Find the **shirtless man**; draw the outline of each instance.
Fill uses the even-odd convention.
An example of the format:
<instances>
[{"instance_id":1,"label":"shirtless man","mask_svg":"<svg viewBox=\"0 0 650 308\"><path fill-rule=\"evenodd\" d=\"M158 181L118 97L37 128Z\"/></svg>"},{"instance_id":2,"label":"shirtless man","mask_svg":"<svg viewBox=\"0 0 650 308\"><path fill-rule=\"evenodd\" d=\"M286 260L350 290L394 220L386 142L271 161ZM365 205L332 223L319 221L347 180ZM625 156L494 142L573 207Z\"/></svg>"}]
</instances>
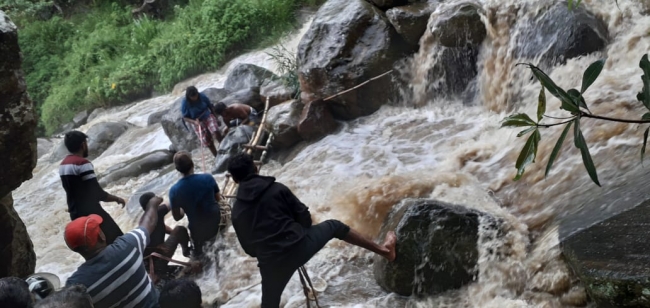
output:
<instances>
[{"instance_id":1,"label":"shirtless man","mask_svg":"<svg viewBox=\"0 0 650 308\"><path fill-rule=\"evenodd\" d=\"M228 127L235 126L252 123L257 125L258 119L258 115L255 109L249 106L244 104L236 103L227 106L222 102L218 102L214 108L214 112L222 117L224 122ZM230 124L234 119L236 122L234 125Z\"/></svg>"}]
</instances>

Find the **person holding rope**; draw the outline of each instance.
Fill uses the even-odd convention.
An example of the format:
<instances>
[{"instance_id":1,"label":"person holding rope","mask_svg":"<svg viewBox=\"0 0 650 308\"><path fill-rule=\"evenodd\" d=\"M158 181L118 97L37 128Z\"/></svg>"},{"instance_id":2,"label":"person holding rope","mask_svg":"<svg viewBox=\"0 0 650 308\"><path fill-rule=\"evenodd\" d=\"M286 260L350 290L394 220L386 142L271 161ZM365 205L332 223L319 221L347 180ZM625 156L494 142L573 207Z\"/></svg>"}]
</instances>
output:
<instances>
[{"instance_id":1,"label":"person holding rope","mask_svg":"<svg viewBox=\"0 0 650 308\"><path fill-rule=\"evenodd\" d=\"M186 90L186 95L181 104L181 111L184 121L191 123L197 136L200 140L202 146L208 147L213 156L217 157L217 150L214 143L214 139L220 142L223 138L219 130L219 126L216 117L211 113L212 105L208 97L203 94L198 92L197 88L193 86L189 86Z\"/></svg>"},{"instance_id":2,"label":"person holding rope","mask_svg":"<svg viewBox=\"0 0 650 308\"><path fill-rule=\"evenodd\" d=\"M262 308L278 308L281 300L281 294L295 271L307 262L333 238L337 238L351 244L364 248L382 256L392 262L396 257L396 237L394 232L388 232L383 244L379 245L368 239L338 220L329 220L313 225L309 209L284 185L275 181L273 177L260 176L251 156L243 152L234 156L229 160L228 171L239 186L231 215L232 223L241 246L248 255L257 258L262 280Z\"/></svg>"}]
</instances>

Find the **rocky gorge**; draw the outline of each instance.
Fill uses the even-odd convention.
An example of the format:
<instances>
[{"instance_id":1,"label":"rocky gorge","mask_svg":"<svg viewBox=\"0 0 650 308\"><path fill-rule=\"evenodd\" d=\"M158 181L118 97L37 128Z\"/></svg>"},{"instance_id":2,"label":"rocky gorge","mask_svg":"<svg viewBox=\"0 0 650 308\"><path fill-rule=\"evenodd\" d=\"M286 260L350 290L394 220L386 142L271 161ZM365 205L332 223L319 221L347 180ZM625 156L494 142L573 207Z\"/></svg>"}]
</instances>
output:
<instances>
[{"instance_id":1,"label":"rocky gorge","mask_svg":"<svg viewBox=\"0 0 650 308\"><path fill-rule=\"evenodd\" d=\"M647 187L632 162L630 144L638 138L631 129L605 125L611 136L594 126L588 126L600 151L593 155L610 182L601 192L610 196L601 203L593 202L596 191L570 154L557 163L564 174L544 181L537 170L520 182L512 181L515 148L522 147L508 132L496 129L503 112L515 109L530 111L539 89L525 70L515 70L514 63L532 61L551 71L558 81L569 85L591 60L607 54L627 64L638 60L650 42L638 34L650 19L638 15L635 4L624 4L619 14L583 4L570 12L563 1L496 3L488 1L328 1L323 4L293 43L301 89L293 89L282 83L270 62L249 63L246 58L237 59L214 77L191 80L214 102L245 103L261 112L267 97L271 103L266 129L275 135L271 160L262 172L278 177L309 203L316 219L340 218L370 236L379 238L389 229L397 229L399 253L396 264L387 264L361 251L334 243L307 265L316 279L328 285L321 298L333 304L390 307L402 305L454 307L523 307L540 305L571 307L594 303L600 307L644 306L645 274L640 269L646 253L641 249L647 196L634 193ZM147 190L163 194L178 177L169 165L173 151L192 150L199 172L201 152L195 136L183 126L180 114L180 92L113 109L87 112L69 124L91 135L91 155L107 189L130 198L126 212L109 209L123 229L132 226L138 214L137 197ZM238 293L240 288L256 283L255 265L239 249L231 234L218 244L218 271L198 277L208 303L219 302L225 307L253 306L256 288ZM47 202L64 209L53 169L65 153L58 138L38 140L40 158L32 180L19 189L17 201L35 207ZM55 271L65 277L77 263L58 264L52 256L68 255L60 243L51 247L40 234L33 236L37 223L52 231L53 241L60 241L61 229L55 224L45 224L25 208L18 212L27 217L27 228L36 242L39 269ZM31 149L32 163L1 178L7 194L31 176L36 156L36 139L16 135L2 144L25 142L20 154L6 154L24 166L24 147ZM599 93L627 109L630 95L616 81L622 73L610 63ZM220 153L233 153L251 134L237 130L218 146ZM285 307L296 307L304 303L296 282L289 285ZM32 112L19 82L13 95L19 107L3 102L3 106ZM390 75L331 99L327 98L392 69ZM3 122L36 126L28 113ZM223 180L224 157L211 164L217 180ZM600 209L601 217L585 218L584 209ZM615 52L623 44L635 59L630 60ZM52 195L40 200L31 194L43 188ZM10 127L5 132L30 133L28 128ZM65 222L65 214L56 212L54 221ZM16 221L16 215L10 213L2 222ZM344 254L351 255L347 262L334 260ZM629 248L625 262L615 262ZM23 230L24 251L30 252ZM241 273L227 269L236 265ZM17 178L13 185L4 179ZM602 211L606 205L617 210Z\"/></svg>"}]
</instances>

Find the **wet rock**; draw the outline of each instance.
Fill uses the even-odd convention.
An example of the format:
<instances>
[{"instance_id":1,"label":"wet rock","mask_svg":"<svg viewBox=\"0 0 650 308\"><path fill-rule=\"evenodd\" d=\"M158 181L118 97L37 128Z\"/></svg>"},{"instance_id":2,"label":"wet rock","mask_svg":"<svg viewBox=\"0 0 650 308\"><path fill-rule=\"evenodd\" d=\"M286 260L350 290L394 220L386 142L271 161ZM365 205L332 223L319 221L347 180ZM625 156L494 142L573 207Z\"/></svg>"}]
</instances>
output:
<instances>
[{"instance_id":1,"label":"wet rock","mask_svg":"<svg viewBox=\"0 0 650 308\"><path fill-rule=\"evenodd\" d=\"M272 72L264 68L251 64L238 64L229 74L224 84L224 89L230 92L249 89L252 87L261 87L266 80L277 80L279 77Z\"/></svg>"},{"instance_id":2,"label":"wet rock","mask_svg":"<svg viewBox=\"0 0 650 308\"><path fill-rule=\"evenodd\" d=\"M433 3L424 2L426 3L416 3L411 5L395 7L386 11L386 15L388 19L405 41L412 45L419 45L420 39L425 32L430 15L435 11L436 5Z\"/></svg>"},{"instance_id":3,"label":"wet rock","mask_svg":"<svg viewBox=\"0 0 650 308\"><path fill-rule=\"evenodd\" d=\"M0 278L9 276L24 277L34 273L36 260L32 242L27 232L26 227L14 209L12 194L10 193L0 199ZM0 29L2 29L2 13L0 10Z\"/></svg>"},{"instance_id":4,"label":"wet rock","mask_svg":"<svg viewBox=\"0 0 650 308\"><path fill-rule=\"evenodd\" d=\"M95 108L90 114L87 119L87 122L90 122L106 112L106 109L102 108Z\"/></svg>"},{"instance_id":5,"label":"wet rock","mask_svg":"<svg viewBox=\"0 0 650 308\"><path fill-rule=\"evenodd\" d=\"M178 98L172 105L168 113L163 116L160 123L161 123L164 131L174 147L178 151L184 150L190 152L194 149L199 147L199 141L194 132L192 126L188 123L184 124L183 118L181 112L182 98Z\"/></svg>"},{"instance_id":6,"label":"wet rock","mask_svg":"<svg viewBox=\"0 0 650 308\"><path fill-rule=\"evenodd\" d=\"M261 112L264 108L264 102L262 102L260 94L260 87L251 87L251 88L240 90L232 93L219 101L224 103L227 106L237 103L242 104L248 105Z\"/></svg>"},{"instance_id":7,"label":"wet rock","mask_svg":"<svg viewBox=\"0 0 650 308\"><path fill-rule=\"evenodd\" d=\"M469 45L475 46L481 44L487 34L485 26L481 20L481 15L483 15L482 8L478 3L466 2L460 2L459 4L448 8L445 12L439 14L430 27L433 37L440 45L451 48L462 47Z\"/></svg>"},{"instance_id":8,"label":"wet rock","mask_svg":"<svg viewBox=\"0 0 650 308\"><path fill-rule=\"evenodd\" d=\"M85 111L80 112L74 116L72 123L74 123L74 127L78 127L87 123L87 121L89 114L87 110L83 110Z\"/></svg>"},{"instance_id":9,"label":"wet rock","mask_svg":"<svg viewBox=\"0 0 650 308\"><path fill-rule=\"evenodd\" d=\"M380 10L364 0L328 0L318 11L308 31L303 37L298 48L298 62L302 102L308 102L333 95L350 88L392 69L395 61L414 51L410 45L406 44L388 21ZM396 90L389 76L373 81L372 85L358 88L327 102L335 118L348 120L373 113L396 96Z\"/></svg>"},{"instance_id":10,"label":"wet rock","mask_svg":"<svg viewBox=\"0 0 650 308\"><path fill-rule=\"evenodd\" d=\"M408 3L408 0L368 0L368 1L376 6L381 9L387 9L398 6L405 5Z\"/></svg>"},{"instance_id":11,"label":"wet rock","mask_svg":"<svg viewBox=\"0 0 650 308\"><path fill-rule=\"evenodd\" d=\"M334 119L328 107L327 103L321 100L317 100L306 104L303 109L300 116L297 129L300 136L305 140L310 141L319 139L335 131L339 127L339 123Z\"/></svg>"},{"instance_id":12,"label":"wet rock","mask_svg":"<svg viewBox=\"0 0 650 308\"><path fill-rule=\"evenodd\" d=\"M101 186L105 186L120 179L125 178L137 177L138 176L163 167L172 163L173 161L173 154L166 150L158 150L153 152L145 154L114 166L105 171L99 178L99 182Z\"/></svg>"},{"instance_id":13,"label":"wet rock","mask_svg":"<svg viewBox=\"0 0 650 308\"><path fill-rule=\"evenodd\" d=\"M169 112L169 110L162 110L149 115L149 116L147 120L147 126L150 126L161 122L163 116Z\"/></svg>"},{"instance_id":14,"label":"wet rock","mask_svg":"<svg viewBox=\"0 0 650 308\"><path fill-rule=\"evenodd\" d=\"M650 181L645 170L639 168L638 174L617 179L615 188L603 189L599 188L592 193L584 194L589 198L578 206L579 210L563 217L560 226L560 234L561 248L567 263L586 290L588 295L597 307L650 307L650 269L647 265L650 260L650 252L647 248L647 235L650 229Z\"/></svg>"},{"instance_id":15,"label":"wet rock","mask_svg":"<svg viewBox=\"0 0 650 308\"><path fill-rule=\"evenodd\" d=\"M279 149L284 148L288 148L303 140L298 132L298 125L302 111L303 105L296 100L292 101L288 101L269 109L266 122L266 129L274 135L272 146Z\"/></svg>"},{"instance_id":16,"label":"wet rock","mask_svg":"<svg viewBox=\"0 0 650 308\"><path fill-rule=\"evenodd\" d=\"M269 108L276 106L282 103L290 100L296 98L297 91L287 86L278 80L266 82L260 90L261 100L264 105L268 97L269 100Z\"/></svg>"},{"instance_id":17,"label":"wet rock","mask_svg":"<svg viewBox=\"0 0 650 308\"><path fill-rule=\"evenodd\" d=\"M604 49L608 41L608 31L605 23L582 6L568 11L566 2L559 2L544 10L540 10L537 15L528 20L520 20L511 32L516 34L510 41L515 47L514 52L518 57L531 59L540 57L540 62L546 65L563 62L567 59L589 54Z\"/></svg>"},{"instance_id":18,"label":"wet rock","mask_svg":"<svg viewBox=\"0 0 650 308\"><path fill-rule=\"evenodd\" d=\"M476 265L478 258L477 246L479 225L486 222L491 227L497 228L496 220L487 214L456 205L452 205L434 200L420 199L406 199L394 207L381 228L380 238L384 238L387 231L394 230L397 236L397 256L395 262L389 262L381 257L375 258L374 273L377 283L387 291L407 296L414 295L431 295L462 287L476 279Z\"/></svg>"},{"instance_id":19,"label":"wet rock","mask_svg":"<svg viewBox=\"0 0 650 308\"><path fill-rule=\"evenodd\" d=\"M89 154L89 159L98 157L107 149L123 134L133 126L125 122L102 122L91 127L86 133L89 138L88 142Z\"/></svg>"},{"instance_id":20,"label":"wet rock","mask_svg":"<svg viewBox=\"0 0 650 308\"><path fill-rule=\"evenodd\" d=\"M215 164L212 170L213 174L221 173L226 171L228 159L233 155L237 154L243 149L242 145L249 143L250 140L254 131L254 127L247 125L241 125L234 128L230 128L226 136L219 145L217 157L215 159Z\"/></svg>"},{"instance_id":21,"label":"wet rock","mask_svg":"<svg viewBox=\"0 0 650 308\"><path fill-rule=\"evenodd\" d=\"M54 145L52 141L48 139L42 138L38 138L37 141L37 158L39 159L50 152Z\"/></svg>"},{"instance_id":22,"label":"wet rock","mask_svg":"<svg viewBox=\"0 0 650 308\"><path fill-rule=\"evenodd\" d=\"M51 163L54 163L62 161L68 154L70 154L65 146L63 141L64 139L63 138L59 138L56 142L57 144L55 149L50 155L47 160Z\"/></svg>"},{"instance_id":23,"label":"wet rock","mask_svg":"<svg viewBox=\"0 0 650 308\"><path fill-rule=\"evenodd\" d=\"M37 126L37 120L34 106L27 92L23 72L21 68L22 59L18 42L18 36L16 27L4 13L0 10L0 61L0 144L4 145L1 151L4 168L0 168L0 197L5 196L20 185L24 181L30 179L37 160L37 146L35 130Z\"/></svg>"},{"instance_id":24,"label":"wet rock","mask_svg":"<svg viewBox=\"0 0 650 308\"><path fill-rule=\"evenodd\" d=\"M231 92L227 90L220 88L208 88L201 92L209 98L212 104L215 104L228 96Z\"/></svg>"}]
</instances>

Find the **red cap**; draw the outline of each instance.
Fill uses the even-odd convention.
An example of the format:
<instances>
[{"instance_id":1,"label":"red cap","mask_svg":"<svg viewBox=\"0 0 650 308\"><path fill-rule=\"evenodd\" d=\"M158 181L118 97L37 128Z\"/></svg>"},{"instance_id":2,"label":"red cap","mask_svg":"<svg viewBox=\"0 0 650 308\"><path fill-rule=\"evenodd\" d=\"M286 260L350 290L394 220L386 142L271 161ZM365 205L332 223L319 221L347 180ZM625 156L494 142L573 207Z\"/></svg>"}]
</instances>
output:
<instances>
[{"instance_id":1,"label":"red cap","mask_svg":"<svg viewBox=\"0 0 650 308\"><path fill-rule=\"evenodd\" d=\"M65 229L64 236L66 244L70 249L75 250L80 247L84 247L93 248L97 243L101 230L100 225L103 221L102 217L98 215L92 214L91 215L78 218L68 224Z\"/></svg>"}]
</instances>

